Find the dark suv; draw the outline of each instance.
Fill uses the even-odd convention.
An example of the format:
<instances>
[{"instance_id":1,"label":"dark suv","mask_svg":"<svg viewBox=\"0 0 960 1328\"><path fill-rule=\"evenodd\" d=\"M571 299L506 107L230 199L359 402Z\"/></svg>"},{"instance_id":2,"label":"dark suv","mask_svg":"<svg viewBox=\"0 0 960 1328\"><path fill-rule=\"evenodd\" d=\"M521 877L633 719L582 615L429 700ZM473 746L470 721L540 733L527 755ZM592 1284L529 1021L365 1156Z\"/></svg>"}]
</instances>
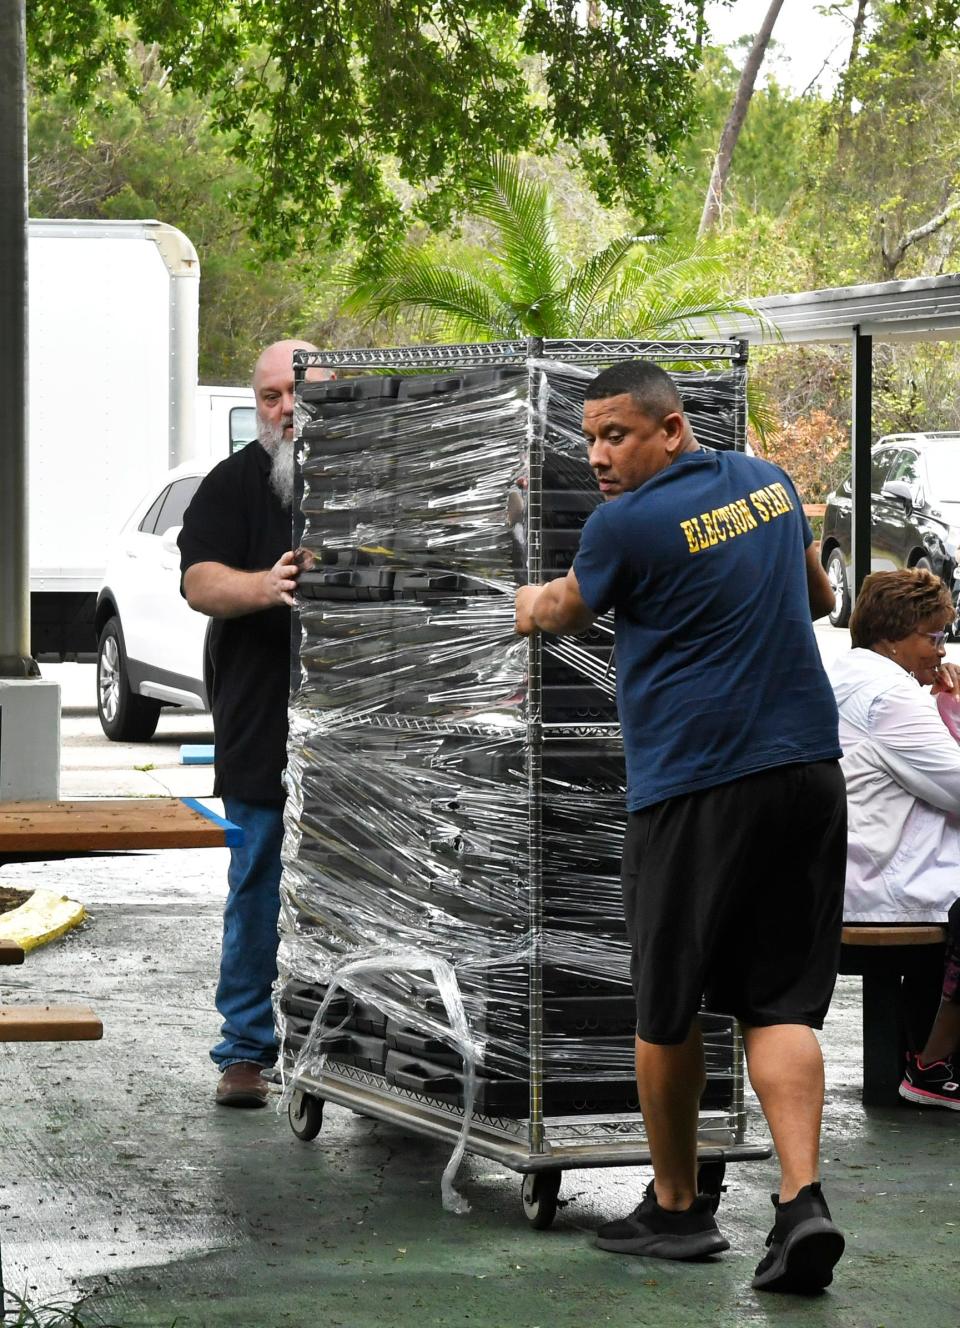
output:
<instances>
[{"instance_id":1,"label":"dark suv","mask_svg":"<svg viewBox=\"0 0 960 1328\"><path fill-rule=\"evenodd\" d=\"M960 542L960 435L957 431L888 435L878 442L871 452L871 571L892 570L907 567L926 567L939 575L950 588L956 603L958 586L955 582ZM828 620L835 626L846 626L850 613L851 515L851 486L849 477L827 500L822 533L821 558L834 591L835 607Z\"/></svg>"}]
</instances>

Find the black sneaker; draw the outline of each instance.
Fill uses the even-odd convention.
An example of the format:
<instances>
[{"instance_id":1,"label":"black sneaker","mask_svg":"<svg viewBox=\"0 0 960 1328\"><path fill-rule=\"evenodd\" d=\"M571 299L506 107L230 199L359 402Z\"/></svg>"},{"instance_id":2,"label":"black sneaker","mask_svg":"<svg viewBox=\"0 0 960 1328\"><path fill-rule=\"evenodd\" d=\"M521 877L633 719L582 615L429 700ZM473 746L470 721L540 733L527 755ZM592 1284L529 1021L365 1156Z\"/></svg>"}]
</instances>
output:
<instances>
[{"instance_id":1,"label":"black sneaker","mask_svg":"<svg viewBox=\"0 0 960 1328\"><path fill-rule=\"evenodd\" d=\"M713 1214L712 1196L698 1195L688 1209L676 1212L662 1209L655 1199L654 1185L651 1181L639 1206L626 1218L605 1224L596 1233L596 1243L599 1248L610 1251L673 1260L695 1259L729 1249L729 1243L720 1232Z\"/></svg>"},{"instance_id":2,"label":"black sneaker","mask_svg":"<svg viewBox=\"0 0 960 1328\"><path fill-rule=\"evenodd\" d=\"M755 1290L807 1294L822 1290L831 1283L833 1269L843 1253L845 1242L843 1235L833 1222L825 1200L822 1195L820 1181L801 1189L793 1200L781 1204L777 1193L771 1196L776 1209L775 1224L767 1238L768 1251L758 1266L751 1285Z\"/></svg>"},{"instance_id":3,"label":"black sneaker","mask_svg":"<svg viewBox=\"0 0 960 1328\"><path fill-rule=\"evenodd\" d=\"M899 1095L908 1101L922 1105L939 1106L954 1110L960 1110L960 1087L954 1067L950 1061L936 1061L924 1067L917 1056L910 1054L907 1058L905 1074L899 1088Z\"/></svg>"}]
</instances>

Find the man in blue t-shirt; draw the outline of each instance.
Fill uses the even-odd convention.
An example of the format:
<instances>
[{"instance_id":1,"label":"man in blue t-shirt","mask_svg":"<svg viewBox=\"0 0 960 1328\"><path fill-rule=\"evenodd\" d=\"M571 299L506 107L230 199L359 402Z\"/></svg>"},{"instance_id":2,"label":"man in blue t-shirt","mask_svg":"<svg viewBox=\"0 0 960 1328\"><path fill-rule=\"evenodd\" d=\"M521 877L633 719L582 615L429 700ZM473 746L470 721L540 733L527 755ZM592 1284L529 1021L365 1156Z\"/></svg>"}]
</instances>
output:
<instances>
[{"instance_id":1,"label":"man in blue t-shirt","mask_svg":"<svg viewBox=\"0 0 960 1328\"><path fill-rule=\"evenodd\" d=\"M706 1073L697 1010L702 1002L741 1021L749 1075L770 1127L783 1174L770 1242L752 1283L756 1289L803 1292L826 1287L845 1244L822 1196L818 1177L824 1065L816 1036L832 997L839 955L846 844L846 810L834 698L820 661L811 621L831 610L833 595L793 484L781 469L758 458L699 447L670 376L648 361L630 361L604 370L587 388L583 422L591 464L606 502L586 521L574 566L565 578L517 592L517 631L580 632L605 611L614 609L618 700L626 756L628 819L621 878L637 1008L636 1058L639 1092L655 1176L634 1214L600 1228L596 1242L603 1249L666 1258L695 1258L729 1248L717 1227L710 1197L697 1195L696 1123Z\"/></svg>"}]
</instances>

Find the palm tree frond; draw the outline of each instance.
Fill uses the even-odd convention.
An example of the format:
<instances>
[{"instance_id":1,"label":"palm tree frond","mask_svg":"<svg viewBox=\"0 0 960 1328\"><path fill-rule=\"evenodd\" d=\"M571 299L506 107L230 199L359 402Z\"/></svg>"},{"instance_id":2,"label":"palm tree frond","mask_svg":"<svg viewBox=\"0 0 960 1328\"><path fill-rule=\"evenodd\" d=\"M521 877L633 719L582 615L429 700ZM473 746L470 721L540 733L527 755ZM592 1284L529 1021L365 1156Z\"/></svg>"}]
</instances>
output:
<instances>
[{"instance_id":1,"label":"palm tree frond","mask_svg":"<svg viewBox=\"0 0 960 1328\"><path fill-rule=\"evenodd\" d=\"M508 274L519 304L534 305L555 294L565 285L567 265L559 249L554 225L551 199L546 187L528 177L514 159L497 154L468 181L473 212L494 224L498 231L499 250L494 256Z\"/></svg>"},{"instance_id":2,"label":"palm tree frond","mask_svg":"<svg viewBox=\"0 0 960 1328\"><path fill-rule=\"evenodd\" d=\"M559 338L581 336L689 339L703 322L735 312L754 312L724 294L724 266L713 241L685 250L646 236L622 235L575 267L560 247L554 226L551 193L515 160L499 154L479 167L469 183L472 213L492 224L495 234L487 250L461 245L444 263L411 244L387 257L373 279L353 269L344 281L344 312L393 319L412 312L425 336L450 340L512 338L527 334Z\"/></svg>"},{"instance_id":3,"label":"palm tree frond","mask_svg":"<svg viewBox=\"0 0 960 1328\"><path fill-rule=\"evenodd\" d=\"M615 240L581 264L572 275L564 291L564 298L570 317L570 335L578 335L595 302L609 286L632 252L640 241L640 237L624 236Z\"/></svg>"},{"instance_id":4,"label":"palm tree frond","mask_svg":"<svg viewBox=\"0 0 960 1328\"><path fill-rule=\"evenodd\" d=\"M466 266L454 266L437 262L416 250L401 250L390 258L378 277L354 283L342 307L348 313L368 313L371 320L380 317L393 321L404 311L417 310L423 330L433 335L483 339L516 335L516 328L505 314L505 303L489 282Z\"/></svg>"}]
</instances>

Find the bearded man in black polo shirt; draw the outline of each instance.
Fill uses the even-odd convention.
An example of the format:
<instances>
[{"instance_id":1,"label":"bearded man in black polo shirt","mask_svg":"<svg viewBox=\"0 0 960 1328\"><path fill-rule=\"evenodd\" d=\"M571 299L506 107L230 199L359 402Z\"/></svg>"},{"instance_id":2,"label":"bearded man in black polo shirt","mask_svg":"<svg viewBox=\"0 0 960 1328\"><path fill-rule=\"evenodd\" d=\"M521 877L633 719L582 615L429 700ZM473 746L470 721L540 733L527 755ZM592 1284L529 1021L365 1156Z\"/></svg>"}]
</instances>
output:
<instances>
[{"instance_id":1,"label":"bearded man in black polo shirt","mask_svg":"<svg viewBox=\"0 0 960 1328\"><path fill-rule=\"evenodd\" d=\"M182 590L192 608L213 618L210 645L213 661L212 709L215 735L215 795L222 797L227 817L244 829L243 844L231 851L216 1007L223 1017L222 1038L210 1053L221 1073L215 1101L228 1107L265 1106L268 1089L261 1070L274 1064L276 1052L271 994L276 968L284 792L282 776L286 761L291 611L299 571L292 548L294 349L316 349L304 341L286 340L267 347L259 357L253 375L259 439L220 463L206 476L186 512L180 537ZM310 376L330 377L325 371L311 370Z\"/></svg>"}]
</instances>

